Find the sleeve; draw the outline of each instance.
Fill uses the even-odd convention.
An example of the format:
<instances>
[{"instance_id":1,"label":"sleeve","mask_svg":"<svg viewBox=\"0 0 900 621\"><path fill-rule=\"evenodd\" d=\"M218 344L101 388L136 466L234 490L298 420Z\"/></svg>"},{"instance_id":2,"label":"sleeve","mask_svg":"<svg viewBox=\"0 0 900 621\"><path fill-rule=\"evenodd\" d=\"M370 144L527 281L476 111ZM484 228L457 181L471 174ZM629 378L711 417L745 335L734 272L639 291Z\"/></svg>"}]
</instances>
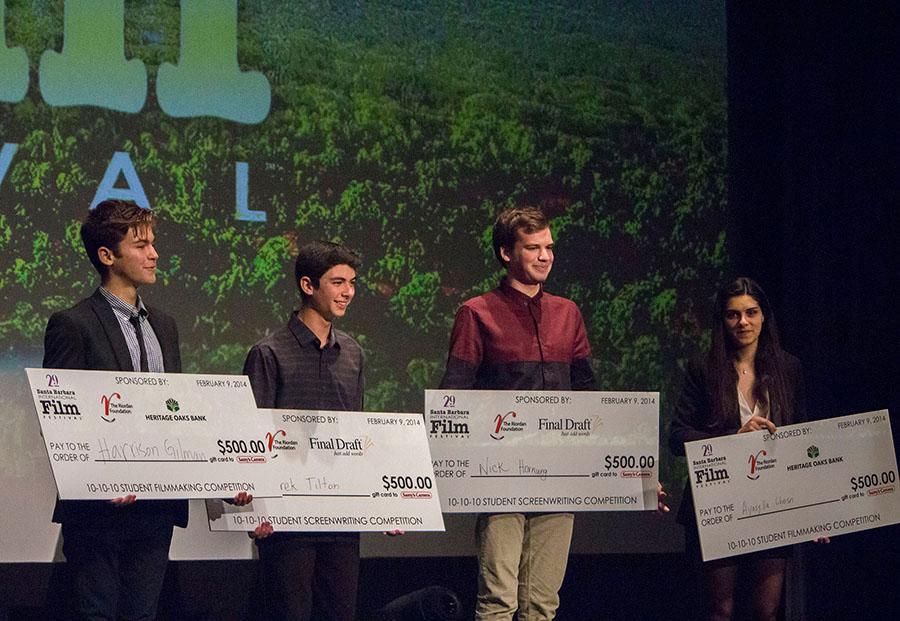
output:
<instances>
[{"instance_id":1,"label":"sleeve","mask_svg":"<svg viewBox=\"0 0 900 621\"><path fill-rule=\"evenodd\" d=\"M249 377L251 386L258 408L276 408L278 365L274 353L269 347L255 345L248 353L242 372Z\"/></svg>"},{"instance_id":2,"label":"sleeve","mask_svg":"<svg viewBox=\"0 0 900 621\"><path fill-rule=\"evenodd\" d=\"M576 330L574 342L573 357L570 374L571 386L573 390L596 390L597 386L591 365L591 349L582 315L576 307Z\"/></svg>"},{"instance_id":3,"label":"sleeve","mask_svg":"<svg viewBox=\"0 0 900 621\"><path fill-rule=\"evenodd\" d=\"M365 356L364 350L360 349L360 356L359 371L357 383L357 393L359 396L359 411L364 411L365 395L365 380L364 376Z\"/></svg>"},{"instance_id":4,"label":"sleeve","mask_svg":"<svg viewBox=\"0 0 900 621\"><path fill-rule=\"evenodd\" d=\"M444 376L440 384L440 388L447 389L469 389L474 387L483 356L483 343L477 319L472 309L464 305L458 310L451 334L448 359Z\"/></svg>"},{"instance_id":5,"label":"sleeve","mask_svg":"<svg viewBox=\"0 0 900 621\"><path fill-rule=\"evenodd\" d=\"M688 371L669 429L669 442L670 450L676 455L685 455L684 442L706 439L718 435L712 430L705 430L702 422L709 408L704 379L700 362L692 361L688 367Z\"/></svg>"},{"instance_id":6,"label":"sleeve","mask_svg":"<svg viewBox=\"0 0 900 621\"><path fill-rule=\"evenodd\" d=\"M82 332L76 322L65 313L55 313L49 318L44 337L44 354L42 366L46 368L79 369L87 368L87 355Z\"/></svg>"},{"instance_id":7,"label":"sleeve","mask_svg":"<svg viewBox=\"0 0 900 621\"><path fill-rule=\"evenodd\" d=\"M792 421L793 424L807 422L809 418L805 377L802 365L799 360L795 360L792 386L794 401L794 417Z\"/></svg>"},{"instance_id":8,"label":"sleeve","mask_svg":"<svg viewBox=\"0 0 900 621\"><path fill-rule=\"evenodd\" d=\"M180 349L180 339L177 324L174 319L171 319L171 326L173 342L173 368L168 372L181 373L182 371Z\"/></svg>"}]
</instances>

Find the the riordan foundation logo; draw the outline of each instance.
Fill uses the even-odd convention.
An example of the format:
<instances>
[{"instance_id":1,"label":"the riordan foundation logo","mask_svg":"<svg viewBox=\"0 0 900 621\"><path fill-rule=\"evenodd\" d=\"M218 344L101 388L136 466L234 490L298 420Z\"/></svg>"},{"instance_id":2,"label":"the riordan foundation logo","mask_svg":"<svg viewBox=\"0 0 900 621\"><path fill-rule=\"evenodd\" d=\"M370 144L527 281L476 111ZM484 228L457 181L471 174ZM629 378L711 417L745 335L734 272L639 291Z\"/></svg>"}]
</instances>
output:
<instances>
[{"instance_id":1,"label":"the riordan foundation logo","mask_svg":"<svg viewBox=\"0 0 900 621\"><path fill-rule=\"evenodd\" d=\"M296 451L299 447L299 442L288 438L286 431L281 428L273 432L267 432L265 436L265 444L267 452L271 454L271 458L277 458L280 451Z\"/></svg>"},{"instance_id":2,"label":"the riordan foundation logo","mask_svg":"<svg viewBox=\"0 0 900 621\"><path fill-rule=\"evenodd\" d=\"M116 421L118 417L133 414L133 405L124 401L122 395L116 391L107 395L101 395L100 402L102 407L101 414L102 420L111 423Z\"/></svg>"},{"instance_id":3,"label":"the riordan foundation logo","mask_svg":"<svg viewBox=\"0 0 900 621\"><path fill-rule=\"evenodd\" d=\"M491 438L500 441L509 433L521 432L525 430L526 422L517 420L517 413L514 411L510 411L504 414L497 414L493 421L493 430L490 434Z\"/></svg>"},{"instance_id":4,"label":"the riordan foundation logo","mask_svg":"<svg viewBox=\"0 0 900 621\"><path fill-rule=\"evenodd\" d=\"M764 470L772 469L777 462L777 458L769 458L768 454L765 450L761 450L754 454L750 454L748 461L749 470L747 474L747 479L756 480L760 477L760 472Z\"/></svg>"}]
</instances>

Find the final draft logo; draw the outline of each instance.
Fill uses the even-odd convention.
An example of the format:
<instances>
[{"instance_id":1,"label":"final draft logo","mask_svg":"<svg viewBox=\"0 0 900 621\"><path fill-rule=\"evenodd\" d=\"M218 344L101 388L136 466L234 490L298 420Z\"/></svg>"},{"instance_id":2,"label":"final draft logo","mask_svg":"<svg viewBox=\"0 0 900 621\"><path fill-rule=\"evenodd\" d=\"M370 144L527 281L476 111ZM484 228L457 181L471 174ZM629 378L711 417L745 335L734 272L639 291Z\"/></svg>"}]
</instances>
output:
<instances>
[{"instance_id":1,"label":"final draft logo","mask_svg":"<svg viewBox=\"0 0 900 621\"><path fill-rule=\"evenodd\" d=\"M493 424L493 430L490 437L498 441L503 439L507 433L518 432L524 431L526 424L524 421L516 421L517 413L514 411L510 411L504 414L497 414L494 419Z\"/></svg>"}]
</instances>

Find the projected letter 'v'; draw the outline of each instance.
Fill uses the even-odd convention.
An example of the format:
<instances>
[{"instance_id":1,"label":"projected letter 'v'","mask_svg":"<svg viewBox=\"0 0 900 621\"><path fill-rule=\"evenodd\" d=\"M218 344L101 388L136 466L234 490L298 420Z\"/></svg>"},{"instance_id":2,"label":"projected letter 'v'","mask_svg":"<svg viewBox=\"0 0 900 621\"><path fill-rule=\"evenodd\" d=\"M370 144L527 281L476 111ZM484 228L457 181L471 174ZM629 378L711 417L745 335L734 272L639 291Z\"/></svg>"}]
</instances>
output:
<instances>
[{"instance_id":1,"label":"projected letter 'v'","mask_svg":"<svg viewBox=\"0 0 900 621\"><path fill-rule=\"evenodd\" d=\"M212 116L249 124L262 122L268 114L271 101L271 92L268 80L262 73L255 71L241 72L237 57L237 0L181 0L181 43L179 64L163 63L159 69L157 81L157 96L160 106L165 113L174 117Z\"/></svg>"},{"instance_id":2,"label":"projected letter 'v'","mask_svg":"<svg viewBox=\"0 0 900 621\"><path fill-rule=\"evenodd\" d=\"M66 0L64 8L64 38L62 54L52 50L45 51L40 58L39 76L40 90L45 101L52 106L90 105L125 112L139 112L145 104L147 90L147 75L143 62L138 59L126 60L124 50L124 0L94 0L90 1Z\"/></svg>"},{"instance_id":3,"label":"projected letter 'v'","mask_svg":"<svg viewBox=\"0 0 900 621\"><path fill-rule=\"evenodd\" d=\"M6 47L5 20L5 1L0 1L0 101L16 103L24 98L27 91L29 80L29 70L27 53L22 47L10 48Z\"/></svg>"}]
</instances>

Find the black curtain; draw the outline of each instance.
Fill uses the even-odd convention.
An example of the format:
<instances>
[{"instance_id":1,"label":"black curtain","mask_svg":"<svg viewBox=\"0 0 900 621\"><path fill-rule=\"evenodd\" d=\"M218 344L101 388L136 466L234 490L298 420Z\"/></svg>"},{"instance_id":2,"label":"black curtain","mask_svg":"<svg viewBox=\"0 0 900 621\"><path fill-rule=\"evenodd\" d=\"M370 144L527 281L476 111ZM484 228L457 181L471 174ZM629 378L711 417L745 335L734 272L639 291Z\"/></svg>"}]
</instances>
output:
<instances>
[{"instance_id":1,"label":"black curtain","mask_svg":"<svg viewBox=\"0 0 900 621\"><path fill-rule=\"evenodd\" d=\"M898 444L898 361L900 302L897 293L898 271L898 125L898 3L763 3L734 1L728 5L729 174L730 246L736 272L757 278L773 299L785 348L802 358L806 372L812 417L823 418L889 407L896 448ZM900 611L900 528L893 526L836 538L830 546L816 546L807 552L806 611L808 618L884 618Z\"/></svg>"}]
</instances>

